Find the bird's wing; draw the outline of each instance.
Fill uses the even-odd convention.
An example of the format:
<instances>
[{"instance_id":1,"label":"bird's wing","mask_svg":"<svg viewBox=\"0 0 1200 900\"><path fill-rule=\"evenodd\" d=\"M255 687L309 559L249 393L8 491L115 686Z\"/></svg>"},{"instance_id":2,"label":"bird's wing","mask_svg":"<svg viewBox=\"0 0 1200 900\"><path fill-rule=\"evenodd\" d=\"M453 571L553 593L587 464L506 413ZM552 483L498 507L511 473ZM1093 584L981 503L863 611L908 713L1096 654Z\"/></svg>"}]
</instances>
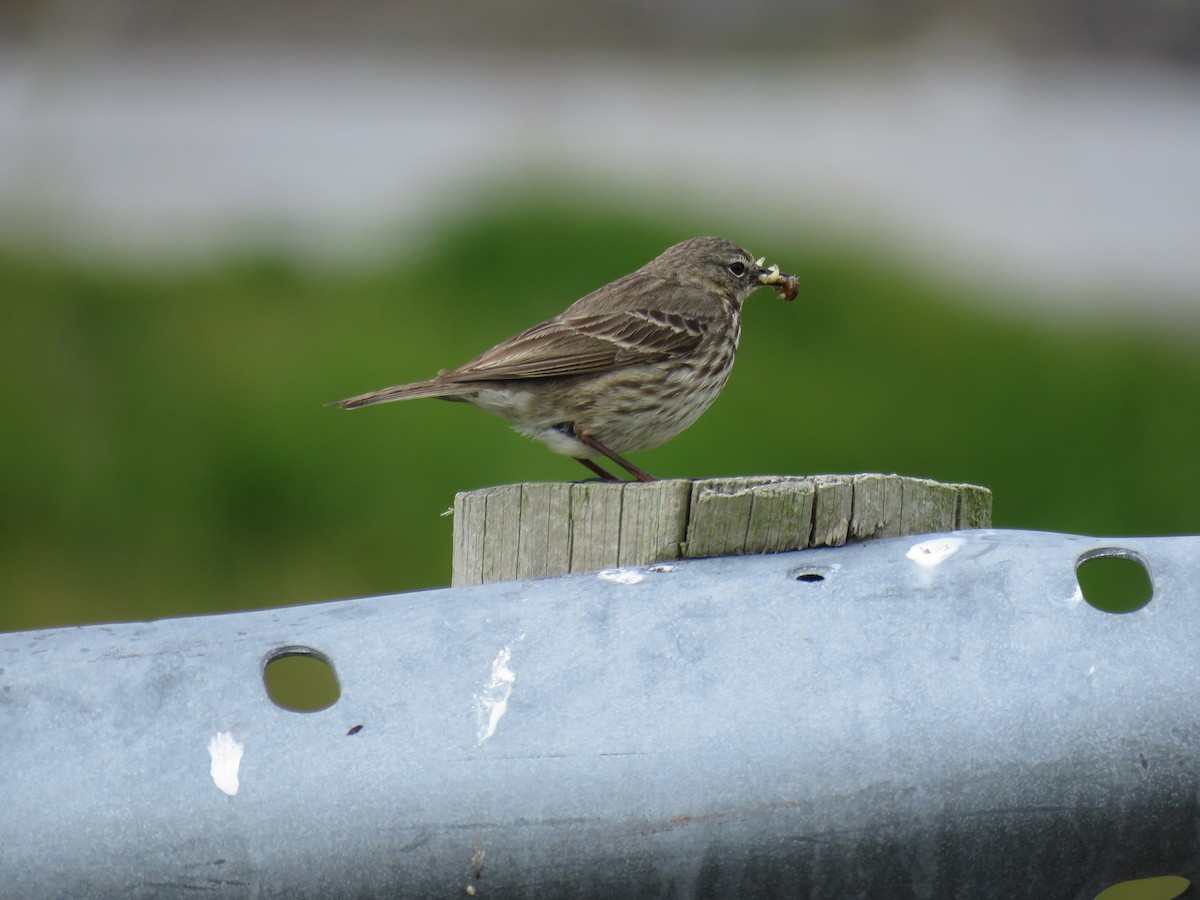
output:
<instances>
[{"instance_id":1,"label":"bird's wing","mask_svg":"<svg viewBox=\"0 0 1200 900\"><path fill-rule=\"evenodd\" d=\"M565 314L534 327L506 341L460 367L437 377L442 382L474 381L579 375L661 360L685 354L695 349L713 323L710 319L654 310L623 310L614 312L583 314Z\"/></svg>"}]
</instances>

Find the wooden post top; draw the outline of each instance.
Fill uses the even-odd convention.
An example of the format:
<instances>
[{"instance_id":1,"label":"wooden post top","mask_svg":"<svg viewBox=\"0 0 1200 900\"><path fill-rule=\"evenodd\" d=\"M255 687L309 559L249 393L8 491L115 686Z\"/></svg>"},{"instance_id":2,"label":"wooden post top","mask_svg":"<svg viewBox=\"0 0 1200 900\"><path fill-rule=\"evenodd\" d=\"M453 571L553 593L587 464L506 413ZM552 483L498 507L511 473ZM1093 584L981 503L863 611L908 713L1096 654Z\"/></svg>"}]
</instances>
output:
<instances>
[{"instance_id":1,"label":"wooden post top","mask_svg":"<svg viewBox=\"0 0 1200 900\"><path fill-rule=\"evenodd\" d=\"M522 483L457 493L454 508L453 586L542 577L690 558L775 552L879 538L959 529L991 527L992 494L987 488L964 484L947 484L899 475L863 474L808 476L761 476L652 482Z\"/></svg>"}]
</instances>

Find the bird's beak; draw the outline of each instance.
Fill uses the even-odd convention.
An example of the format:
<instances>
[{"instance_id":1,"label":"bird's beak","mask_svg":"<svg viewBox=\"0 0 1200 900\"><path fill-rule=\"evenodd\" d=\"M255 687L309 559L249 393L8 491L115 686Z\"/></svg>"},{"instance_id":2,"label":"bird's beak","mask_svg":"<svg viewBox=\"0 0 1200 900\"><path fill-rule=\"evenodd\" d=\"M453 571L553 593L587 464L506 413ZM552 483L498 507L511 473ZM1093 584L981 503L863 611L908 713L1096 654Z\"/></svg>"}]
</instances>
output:
<instances>
[{"instance_id":1,"label":"bird's beak","mask_svg":"<svg viewBox=\"0 0 1200 900\"><path fill-rule=\"evenodd\" d=\"M794 300L798 291L798 284L795 276L780 271L778 265L773 265L769 267L764 267L765 257L757 260L756 265L758 269L757 279L760 284L771 287L781 299L788 301Z\"/></svg>"}]
</instances>

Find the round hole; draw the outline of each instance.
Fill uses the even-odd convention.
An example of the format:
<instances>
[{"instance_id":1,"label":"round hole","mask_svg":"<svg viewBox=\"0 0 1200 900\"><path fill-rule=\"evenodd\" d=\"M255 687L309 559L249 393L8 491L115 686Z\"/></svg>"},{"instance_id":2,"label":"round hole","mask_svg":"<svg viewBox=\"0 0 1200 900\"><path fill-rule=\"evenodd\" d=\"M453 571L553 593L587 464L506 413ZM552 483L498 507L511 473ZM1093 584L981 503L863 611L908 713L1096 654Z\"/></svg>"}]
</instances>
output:
<instances>
[{"instance_id":1,"label":"round hole","mask_svg":"<svg viewBox=\"0 0 1200 900\"><path fill-rule=\"evenodd\" d=\"M823 582L830 575L832 571L829 567L821 566L803 566L792 569L789 574L793 580L804 583L816 583Z\"/></svg>"},{"instance_id":2,"label":"round hole","mask_svg":"<svg viewBox=\"0 0 1200 900\"><path fill-rule=\"evenodd\" d=\"M264 664L263 679L269 698L278 706L289 711L302 712L316 712L332 706L340 698L340 688L331 662L326 655L312 648L300 646L288 646L272 652Z\"/></svg>"},{"instance_id":3,"label":"round hole","mask_svg":"<svg viewBox=\"0 0 1200 900\"><path fill-rule=\"evenodd\" d=\"M1095 900L1172 900L1187 891L1190 885L1189 880L1181 876L1157 876L1126 881L1109 886L1096 895Z\"/></svg>"},{"instance_id":4,"label":"round hole","mask_svg":"<svg viewBox=\"0 0 1200 900\"><path fill-rule=\"evenodd\" d=\"M1122 548L1101 548L1081 554L1076 564L1076 575L1080 590L1084 598L1091 606L1104 612L1117 613L1133 612L1146 606L1153 597L1153 585L1145 560L1136 552Z\"/></svg>"}]
</instances>

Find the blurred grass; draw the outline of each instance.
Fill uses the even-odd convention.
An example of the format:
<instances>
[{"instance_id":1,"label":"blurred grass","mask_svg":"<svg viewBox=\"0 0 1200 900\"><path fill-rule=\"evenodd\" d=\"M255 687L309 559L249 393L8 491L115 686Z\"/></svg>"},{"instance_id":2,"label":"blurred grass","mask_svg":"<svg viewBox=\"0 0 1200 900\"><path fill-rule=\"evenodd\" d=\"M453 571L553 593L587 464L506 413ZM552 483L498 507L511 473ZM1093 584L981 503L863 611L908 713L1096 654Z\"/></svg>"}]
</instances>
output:
<instances>
[{"instance_id":1,"label":"blurred grass","mask_svg":"<svg viewBox=\"0 0 1200 900\"><path fill-rule=\"evenodd\" d=\"M176 273L0 252L3 438L0 442L0 628L11 629L253 608L424 588L449 582L451 521L441 516L457 490L520 480L576 480L585 474L578 465L508 431L505 423L465 406L427 401L345 413L321 404L360 391L429 376L558 311L570 300L631 269L695 230L686 224L535 202L491 210L446 227L411 258L354 271L314 270L281 255L256 254ZM691 431L636 460L662 478L736 474L883 471L984 484L994 489L997 526L1115 535L1200 533L1200 488L1192 474L1200 439L1200 358L1194 336L1083 322L1031 323L971 304L970 290L861 250L817 251L778 231L764 241L726 234L801 276L802 296L790 306L761 291L749 303L737 367L724 395Z\"/></svg>"}]
</instances>

